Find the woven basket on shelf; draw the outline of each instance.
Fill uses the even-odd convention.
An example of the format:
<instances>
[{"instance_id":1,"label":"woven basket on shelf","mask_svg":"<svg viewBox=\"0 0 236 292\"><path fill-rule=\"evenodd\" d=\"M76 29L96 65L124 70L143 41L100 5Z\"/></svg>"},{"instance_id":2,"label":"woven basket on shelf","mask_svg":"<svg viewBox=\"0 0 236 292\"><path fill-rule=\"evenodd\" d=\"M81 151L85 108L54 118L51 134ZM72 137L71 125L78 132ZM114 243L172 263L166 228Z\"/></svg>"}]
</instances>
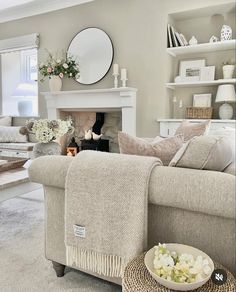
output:
<instances>
[{"instance_id":1,"label":"woven basket on shelf","mask_svg":"<svg viewBox=\"0 0 236 292\"><path fill-rule=\"evenodd\" d=\"M186 108L186 118L189 119L211 119L213 115L213 108L211 107L190 107Z\"/></svg>"}]
</instances>

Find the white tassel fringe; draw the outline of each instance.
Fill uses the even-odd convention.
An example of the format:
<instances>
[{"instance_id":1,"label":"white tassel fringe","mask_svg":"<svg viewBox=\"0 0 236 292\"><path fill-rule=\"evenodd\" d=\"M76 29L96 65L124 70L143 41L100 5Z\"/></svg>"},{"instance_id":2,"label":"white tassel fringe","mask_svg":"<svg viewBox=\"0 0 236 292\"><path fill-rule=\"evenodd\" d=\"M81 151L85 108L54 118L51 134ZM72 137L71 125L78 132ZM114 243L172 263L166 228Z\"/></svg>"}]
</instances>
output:
<instances>
[{"instance_id":1,"label":"white tassel fringe","mask_svg":"<svg viewBox=\"0 0 236 292\"><path fill-rule=\"evenodd\" d=\"M86 250L82 250L75 246L66 246L66 255L67 265L72 267L73 266L96 273L109 277L122 277L126 263L125 259L119 256L113 255L108 255Z\"/></svg>"}]
</instances>

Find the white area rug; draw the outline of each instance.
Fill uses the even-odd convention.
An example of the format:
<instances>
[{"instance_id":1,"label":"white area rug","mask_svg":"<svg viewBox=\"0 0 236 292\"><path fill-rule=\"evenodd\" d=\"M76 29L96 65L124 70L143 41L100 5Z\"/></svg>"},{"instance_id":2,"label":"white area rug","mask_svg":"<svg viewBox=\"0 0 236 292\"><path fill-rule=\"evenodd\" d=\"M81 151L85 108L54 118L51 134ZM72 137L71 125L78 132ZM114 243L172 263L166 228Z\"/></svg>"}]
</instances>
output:
<instances>
[{"instance_id":1,"label":"white area rug","mask_svg":"<svg viewBox=\"0 0 236 292\"><path fill-rule=\"evenodd\" d=\"M5 292L70 292L121 292L121 287L85 274L71 269L67 269L65 276L61 278L57 278L50 261L46 260L44 256L44 234L43 193L41 189L25 195L5 201L0 204L0 291Z\"/></svg>"}]
</instances>

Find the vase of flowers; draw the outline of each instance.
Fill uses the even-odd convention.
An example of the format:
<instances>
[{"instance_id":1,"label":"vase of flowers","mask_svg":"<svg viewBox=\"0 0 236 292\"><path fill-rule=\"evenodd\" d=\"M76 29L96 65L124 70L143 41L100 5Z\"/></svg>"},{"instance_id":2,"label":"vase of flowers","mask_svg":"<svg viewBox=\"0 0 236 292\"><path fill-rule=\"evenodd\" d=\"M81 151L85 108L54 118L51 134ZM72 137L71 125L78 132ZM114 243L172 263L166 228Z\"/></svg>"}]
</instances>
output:
<instances>
[{"instance_id":1,"label":"vase of flowers","mask_svg":"<svg viewBox=\"0 0 236 292\"><path fill-rule=\"evenodd\" d=\"M63 121L59 119L55 120L41 119L39 120L31 120L27 121L26 126L20 128L20 133L26 135L30 133L35 135L36 140L39 142L34 145L33 151L33 155L35 159L40 156L49 155L61 155L61 147L55 140L61 137L67 133L72 133L74 129L72 126L72 121L70 120Z\"/></svg>"},{"instance_id":2,"label":"vase of flowers","mask_svg":"<svg viewBox=\"0 0 236 292\"><path fill-rule=\"evenodd\" d=\"M44 78L47 77L49 78L49 85L50 91L60 91L62 87L62 79L65 77L78 79L79 77L79 67L78 63L73 56L67 56L64 54L65 56L60 57L54 56L49 52L48 53L48 57L45 63L41 63L39 67L39 71L42 77L41 82L44 81Z\"/></svg>"}]
</instances>

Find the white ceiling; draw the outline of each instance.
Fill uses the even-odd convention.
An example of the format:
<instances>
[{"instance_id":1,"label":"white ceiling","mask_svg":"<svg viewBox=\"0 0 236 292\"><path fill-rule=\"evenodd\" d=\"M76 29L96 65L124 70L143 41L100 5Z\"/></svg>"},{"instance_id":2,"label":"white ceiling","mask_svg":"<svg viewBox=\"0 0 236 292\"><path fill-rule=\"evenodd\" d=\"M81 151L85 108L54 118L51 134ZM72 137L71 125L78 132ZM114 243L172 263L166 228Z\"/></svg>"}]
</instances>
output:
<instances>
[{"instance_id":1,"label":"white ceiling","mask_svg":"<svg viewBox=\"0 0 236 292\"><path fill-rule=\"evenodd\" d=\"M0 23L22 18L26 17L40 14L65 8L81 4L88 2L95 1L93 0L0 0Z\"/></svg>"}]
</instances>

